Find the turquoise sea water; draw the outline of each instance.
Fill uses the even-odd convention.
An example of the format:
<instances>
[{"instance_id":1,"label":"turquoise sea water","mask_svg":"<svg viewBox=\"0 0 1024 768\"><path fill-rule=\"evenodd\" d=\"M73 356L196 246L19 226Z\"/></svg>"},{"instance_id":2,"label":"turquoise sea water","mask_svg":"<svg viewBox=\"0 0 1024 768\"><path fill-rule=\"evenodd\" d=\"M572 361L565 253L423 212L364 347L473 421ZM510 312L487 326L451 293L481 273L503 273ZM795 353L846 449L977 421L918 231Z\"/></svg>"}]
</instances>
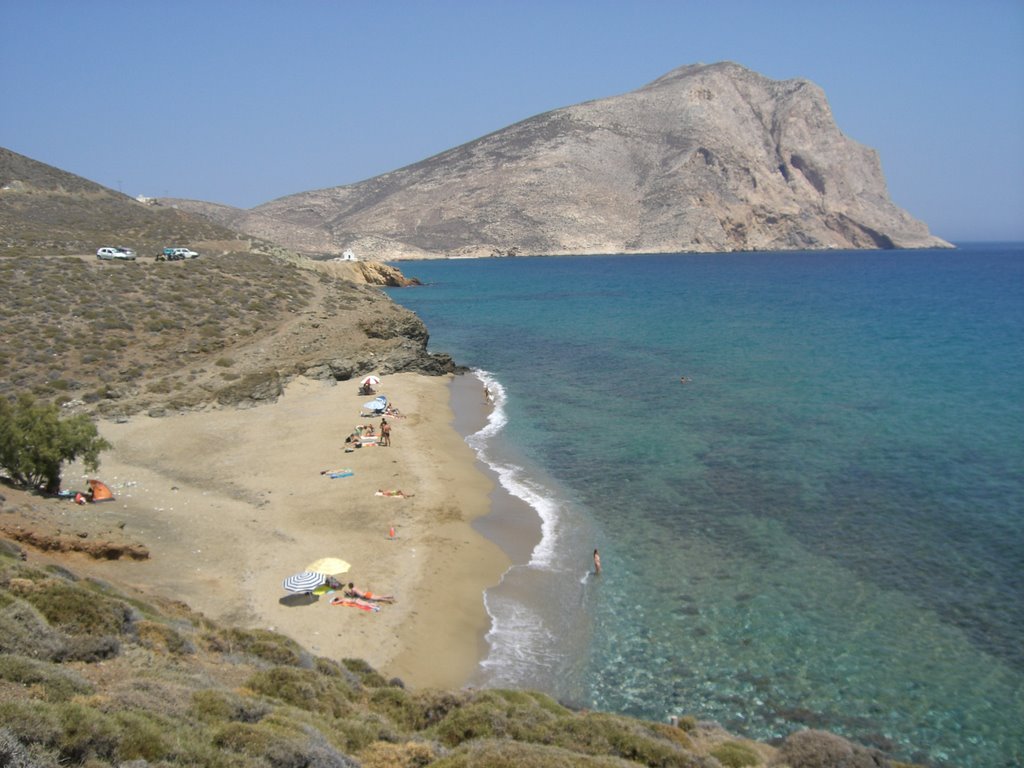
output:
<instances>
[{"instance_id":1,"label":"turquoise sea water","mask_svg":"<svg viewBox=\"0 0 1024 768\"><path fill-rule=\"evenodd\" d=\"M954 251L677 255L450 260L399 265L428 285L389 293L421 316L431 332L430 350L449 352L490 382L499 402L488 428L468 439L508 488L534 506L545 535L529 563L517 564L485 598L494 623L479 683L540 688L568 703L655 719L688 712L759 739L775 739L801 727L824 727L902 758L934 765L1007 766L1024 764L1024 250L1021 244L967 244ZM593 548L601 550L604 573L590 575Z\"/></svg>"}]
</instances>

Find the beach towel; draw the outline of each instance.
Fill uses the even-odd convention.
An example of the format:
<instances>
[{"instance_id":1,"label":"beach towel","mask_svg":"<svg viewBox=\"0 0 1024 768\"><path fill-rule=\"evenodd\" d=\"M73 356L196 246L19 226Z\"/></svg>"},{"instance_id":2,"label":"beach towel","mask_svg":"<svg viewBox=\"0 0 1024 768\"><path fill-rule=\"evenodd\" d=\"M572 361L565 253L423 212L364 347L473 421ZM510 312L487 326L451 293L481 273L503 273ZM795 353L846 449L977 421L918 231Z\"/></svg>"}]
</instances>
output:
<instances>
[{"instance_id":1,"label":"beach towel","mask_svg":"<svg viewBox=\"0 0 1024 768\"><path fill-rule=\"evenodd\" d=\"M355 472L351 469L345 468L346 469L325 470L320 472L320 474L335 479L353 476Z\"/></svg>"},{"instance_id":2,"label":"beach towel","mask_svg":"<svg viewBox=\"0 0 1024 768\"><path fill-rule=\"evenodd\" d=\"M333 606L355 607L365 611L372 611L376 612L380 611L380 607L376 605L370 604L359 600L340 597L335 597L329 602Z\"/></svg>"}]
</instances>

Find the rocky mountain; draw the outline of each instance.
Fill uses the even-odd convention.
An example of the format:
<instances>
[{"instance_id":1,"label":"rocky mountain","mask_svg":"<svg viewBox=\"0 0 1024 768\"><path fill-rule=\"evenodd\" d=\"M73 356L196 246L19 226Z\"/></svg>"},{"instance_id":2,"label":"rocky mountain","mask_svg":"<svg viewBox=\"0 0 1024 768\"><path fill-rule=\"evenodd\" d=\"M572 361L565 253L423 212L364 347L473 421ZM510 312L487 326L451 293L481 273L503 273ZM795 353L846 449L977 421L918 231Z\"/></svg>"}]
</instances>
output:
<instances>
[{"instance_id":1,"label":"rocky mountain","mask_svg":"<svg viewBox=\"0 0 1024 768\"><path fill-rule=\"evenodd\" d=\"M734 63L684 66L633 92L551 111L528 119L415 164L355 184L290 195L246 211L176 200L178 208L200 212L234 228L308 252L334 254L351 247L360 256L389 259L449 255L566 254L850 248L913 248L950 246L890 201L877 152L844 136L836 124L822 89L805 79L773 81Z\"/></svg>"}]
</instances>

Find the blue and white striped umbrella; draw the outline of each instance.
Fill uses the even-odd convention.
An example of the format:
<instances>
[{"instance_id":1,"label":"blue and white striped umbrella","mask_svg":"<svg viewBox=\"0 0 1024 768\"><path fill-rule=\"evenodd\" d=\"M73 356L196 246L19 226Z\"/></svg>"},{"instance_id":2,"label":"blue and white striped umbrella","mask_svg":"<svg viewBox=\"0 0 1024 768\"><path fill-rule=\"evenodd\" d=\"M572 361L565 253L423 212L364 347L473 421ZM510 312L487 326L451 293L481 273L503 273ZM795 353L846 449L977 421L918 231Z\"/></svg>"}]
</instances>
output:
<instances>
[{"instance_id":1,"label":"blue and white striped umbrella","mask_svg":"<svg viewBox=\"0 0 1024 768\"><path fill-rule=\"evenodd\" d=\"M308 593L327 582L327 577L321 573L309 571L304 571L285 578L283 584L284 589L290 592L297 593Z\"/></svg>"}]
</instances>

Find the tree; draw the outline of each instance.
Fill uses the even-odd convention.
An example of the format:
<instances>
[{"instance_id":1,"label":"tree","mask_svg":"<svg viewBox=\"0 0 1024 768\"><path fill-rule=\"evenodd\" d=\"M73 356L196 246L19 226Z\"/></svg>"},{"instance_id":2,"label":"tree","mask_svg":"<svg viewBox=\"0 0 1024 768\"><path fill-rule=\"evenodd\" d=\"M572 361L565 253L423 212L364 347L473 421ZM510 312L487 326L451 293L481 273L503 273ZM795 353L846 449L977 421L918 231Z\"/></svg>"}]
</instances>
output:
<instances>
[{"instance_id":1,"label":"tree","mask_svg":"<svg viewBox=\"0 0 1024 768\"><path fill-rule=\"evenodd\" d=\"M96 427L87 414L81 414L62 420L56 404L37 403L31 395L23 394L13 403L0 397L0 466L15 484L33 488L42 487L46 492L55 493L60 490L62 464L82 457L87 472L95 472L99 465L99 453L112 447L108 441L98 435Z\"/></svg>"}]
</instances>

